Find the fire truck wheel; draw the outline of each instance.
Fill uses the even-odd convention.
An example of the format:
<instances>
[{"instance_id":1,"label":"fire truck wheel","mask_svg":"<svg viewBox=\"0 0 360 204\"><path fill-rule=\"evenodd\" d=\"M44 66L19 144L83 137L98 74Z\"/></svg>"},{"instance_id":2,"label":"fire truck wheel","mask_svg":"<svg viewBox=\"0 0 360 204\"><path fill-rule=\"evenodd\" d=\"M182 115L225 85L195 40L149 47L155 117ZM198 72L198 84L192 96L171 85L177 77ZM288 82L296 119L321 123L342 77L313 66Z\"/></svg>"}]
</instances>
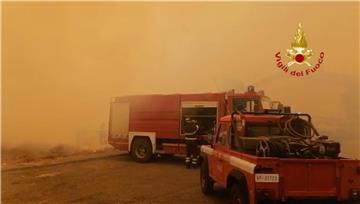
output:
<instances>
[{"instance_id":1,"label":"fire truck wheel","mask_svg":"<svg viewBox=\"0 0 360 204\"><path fill-rule=\"evenodd\" d=\"M205 160L204 160L201 165L200 172L200 181L201 189L204 194L209 194L213 192L214 181L212 179L209 175L208 164L209 163Z\"/></svg>"},{"instance_id":2,"label":"fire truck wheel","mask_svg":"<svg viewBox=\"0 0 360 204\"><path fill-rule=\"evenodd\" d=\"M131 150L131 154L133 158L135 161L144 163L145 162L149 162L151 159L153 155L152 153L152 149L151 142L146 138L135 138L132 145Z\"/></svg>"},{"instance_id":3,"label":"fire truck wheel","mask_svg":"<svg viewBox=\"0 0 360 204\"><path fill-rule=\"evenodd\" d=\"M246 198L245 191L240 184L236 183L234 183L231 188L231 204L248 204L248 202Z\"/></svg>"}]
</instances>

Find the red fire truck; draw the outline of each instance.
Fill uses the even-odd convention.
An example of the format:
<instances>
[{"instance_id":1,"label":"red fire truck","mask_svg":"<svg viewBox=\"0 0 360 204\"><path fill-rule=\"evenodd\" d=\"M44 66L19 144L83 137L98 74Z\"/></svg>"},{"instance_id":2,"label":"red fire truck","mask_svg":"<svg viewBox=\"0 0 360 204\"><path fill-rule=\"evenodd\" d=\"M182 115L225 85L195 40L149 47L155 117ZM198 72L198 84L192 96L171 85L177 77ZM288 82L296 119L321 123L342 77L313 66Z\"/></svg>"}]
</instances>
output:
<instances>
[{"instance_id":1,"label":"red fire truck","mask_svg":"<svg viewBox=\"0 0 360 204\"><path fill-rule=\"evenodd\" d=\"M233 90L228 92L214 93L190 94L156 95L140 95L117 97L113 98L110 107L109 132L108 139L109 144L118 149L128 151L137 162L149 162L154 154L185 154L184 136L185 132L184 127L184 122L186 118L196 120L200 128L198 133L202 139L200 143L204 144L210 141L219 118L235 110L245 110L251 112L258 112L264 109L264 101L269 102L269 98L264 95L263 91L256 92L254 86L249 86L247 92L243 93L237 93ZM285 109L280 102L271 102L272 108Z\"/></svg>"},{"instance_id":2,"label":"red fire truck","mask_svg":"<svg viewBox=\"0 0 360 204\"><path fill-rule=\"evenodd\" d=\"M203 159L200 175L201 190L206 194L213 191L214 182L232 192L230 203L248 204L265 203L272 203L276 201L282 201L306 199L316 199L316 203L325 203L323 204L342 202L360 204L360 161L338 157L340 150L340 144L331 140L326 136L320 135L311 122L311 116L306 114L269 112L264 111L263 113L235 113L221 118L219 123L217 132L212 144L201 146L201 155Z\"/></svg>"}]
</instances>

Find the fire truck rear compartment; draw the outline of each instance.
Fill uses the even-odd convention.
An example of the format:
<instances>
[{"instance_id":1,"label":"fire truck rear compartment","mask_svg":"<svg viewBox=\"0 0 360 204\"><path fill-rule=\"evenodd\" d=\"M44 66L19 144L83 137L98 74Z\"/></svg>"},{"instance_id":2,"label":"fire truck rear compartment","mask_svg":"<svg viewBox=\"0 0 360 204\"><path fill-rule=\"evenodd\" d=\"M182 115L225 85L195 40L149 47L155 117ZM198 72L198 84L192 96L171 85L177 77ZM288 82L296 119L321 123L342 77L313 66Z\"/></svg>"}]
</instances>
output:
<instances>
[{"instance_id":1,"label":"fire truck rear compartment","mask_svg":"<svg viewBox=\"0 0 360 204\"><path fill-rule=\"evenodd\" d=\"M312 162L312 160L307 161L305 160L285 160L283 162L282 169L284 181L284 193L286 197L336 197L337 193L337 188L336 162L332 161Z\"/></svg>"}]
</instances>

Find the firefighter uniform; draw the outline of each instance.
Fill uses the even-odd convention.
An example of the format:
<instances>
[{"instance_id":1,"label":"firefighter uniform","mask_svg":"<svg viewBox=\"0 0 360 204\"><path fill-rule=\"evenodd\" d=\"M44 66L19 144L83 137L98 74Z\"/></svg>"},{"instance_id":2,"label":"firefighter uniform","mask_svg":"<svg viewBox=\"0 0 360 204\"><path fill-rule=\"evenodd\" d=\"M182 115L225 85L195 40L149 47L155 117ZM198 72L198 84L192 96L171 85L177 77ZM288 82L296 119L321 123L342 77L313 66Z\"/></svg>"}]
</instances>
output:
<instances>
[{"instance_id":1,"label":"firefighter uniform","mask_svg":"<svg viewBox=\"0 0 360 204\"><path fill-rule=\"evenodd\" d=\"M199 153L198 149L198 145L199 141L198 142L198 137L197 133L199 129L199 127L196 121L195 120L191 120L187 119L184 121L186 122L185 129L186 132L185 135L186 155L185 162L187 168L194 167L196 167L198 162Z\"/></svg>"}]
</instances>

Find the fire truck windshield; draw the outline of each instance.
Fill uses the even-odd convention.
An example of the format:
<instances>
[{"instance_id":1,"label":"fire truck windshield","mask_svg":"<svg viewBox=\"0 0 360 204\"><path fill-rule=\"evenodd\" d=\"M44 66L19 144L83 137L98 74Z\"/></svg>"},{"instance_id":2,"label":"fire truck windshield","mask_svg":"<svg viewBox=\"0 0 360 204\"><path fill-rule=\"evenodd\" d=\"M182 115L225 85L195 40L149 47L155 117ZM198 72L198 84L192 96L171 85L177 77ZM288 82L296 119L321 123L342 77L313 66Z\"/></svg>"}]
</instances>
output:
<instances>
[{"instance_id":1,"label":"fire truck windshield","mask_svg":"<svg viewBox=\"0 0 360 204\"><path fill-rule=\"evenodd\" d=\"M260 110L260 100L256 99L238 98L234 98L233 101L233 111L244 112L259 112Z\"/></svg>"}]
</instances>

